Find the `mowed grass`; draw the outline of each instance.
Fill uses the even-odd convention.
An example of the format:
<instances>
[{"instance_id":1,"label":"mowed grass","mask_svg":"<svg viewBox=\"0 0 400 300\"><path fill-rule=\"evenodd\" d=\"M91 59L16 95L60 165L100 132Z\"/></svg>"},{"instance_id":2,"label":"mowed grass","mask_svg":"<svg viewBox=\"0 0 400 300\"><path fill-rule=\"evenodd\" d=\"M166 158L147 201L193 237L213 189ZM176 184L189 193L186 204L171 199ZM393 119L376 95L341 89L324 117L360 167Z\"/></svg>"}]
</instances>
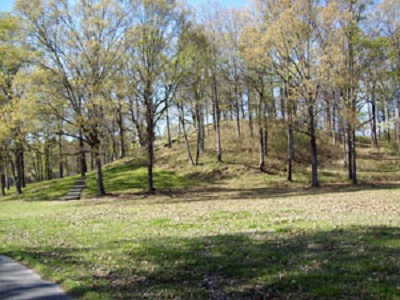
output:
<instances>
[{"instance_id":1,"label":"mowed grass","mask_svg":"<svg viewBox=\"0 0 400 300\"><path fill-rule=\"evenodd\" d=\"M142 191L146 189L148 180L147 169L145 159L138 157L140 158L129 158L122 161L117 161L104 167L103 172L104 183L106 192L110 194L116 193L122 193ZM156 167L153 171L153 177L154 185L159 189L176 189L192 187L197 185L195 181L185 176L178 175L175 171L159 170ZM88 173L86 183L85 181L86 188L83 195L85 197L92 197L96 195L96 176L93 171Z\"/></svg>"},{"instance_id":2,"label":"mowed grass","mask_svg":"<svg viewBox=\"0 0 400 300\"><path fill-rule=\"evenodd\" d=\"M10 190L6 191L7 196L0 199L0 201L9 200L14 200L37 201L47 201L51 200L60 199L67 194L69 189L73 186L75 181L80 177L76 176L73 176L60 179L56 179L49 181L39 182L31 184L27 184L27 188L23 188L23 195L17 195L14 185Z\"/></svg>"},{"instance_id":3,"label":"mowed grass","mask_svg":"<svg viewBox=\"0 0 400 300\"><path fill-rule=\"evenodd\" d=\"M40 202L13 200L1 202L0 219L0 253L13 257L29 265L49 279L60 283L66 291L80 299L328 299L399 299L400 292L400 191L395 183L373 188L307 189L240 188L233 182L210 188L188 188L164 195L148 197L132 194L128 200L109 198L64 202Z\"/></svg>"},{"instance_id":4,"label":"mowed grass","mask_svg":"<svg viewBox=\"0 0 400 300\"><path fill-rule=\"evenodd\" d=\"M192 167L187 162L184 145L178 141L171 150L157 144L157 162L154 176L157 195L149 196L142 192L147 186L147 174L142 154L104 166L104 183L109 196L99 199L93 198L96 189L94 172L89 172L84 193L85 200L66 202L57 200L64 196L78 176L28 186L23 196L10 195L0 202L0 253L10 256L30 266L50 280L57 282L71 295L79 299L357 299L400 299L400 168L398 156L387 150L358 149L359 186L349 186L339 149L330 152L321 150L320 189L309 189L310 172L307 153L299 151L295 167L294 182L288 183L285 179L285 160L278 155L285 152L278 142L273 144L267 160L268 173L261 173L256 170L257 154L252 140L235 141L234 137L224 140L224 163L216 164L211 139L207 142L207 152L201 156L201 166Z\"/></svg>"}]
</instances>

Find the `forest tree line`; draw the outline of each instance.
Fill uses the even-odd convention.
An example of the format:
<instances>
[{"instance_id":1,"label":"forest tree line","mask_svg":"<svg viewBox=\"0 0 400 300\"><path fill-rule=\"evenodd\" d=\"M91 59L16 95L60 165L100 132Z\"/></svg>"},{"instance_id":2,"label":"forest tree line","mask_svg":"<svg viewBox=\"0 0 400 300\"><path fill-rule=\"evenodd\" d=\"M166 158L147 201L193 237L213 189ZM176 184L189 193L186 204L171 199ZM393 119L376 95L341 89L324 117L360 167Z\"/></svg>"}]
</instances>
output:
<instances>
[{"instance_id":1,"label":"forest tree line","mask_svg":"<svg viewBox=\"0 0 400 300\"><path fill-rule=\"evenodd\" d=\"M3 196L12 180L19 194L28 182L53 179L53 166L57 164L57 178L70 173L68 162L76 160L77 172L84 176L89 166L96 171L97 196L106 194L101 170L103 164L126 156L131 147L142 147L147 155L148 191L153 192L154 145L157 128L165 132L167 146L171 147L175 134L183 137L189 162L198 165L204 151L205 127L212 123L216 162L223 162L221 122L232 119L236 125L236 138L240 140L243 135L242 126L248 126L250 134L257 137L259 153L259 170L265 171L270 125L279 122L285 125L287 133L287 179L292 180L294 152L294 133L299 132L308 136L311 156L311 185L318 187L318 156L317 133L323 131L334 145L342 145L348 180L357 185L357 165L356 136L362 130L368 129L373 147L378 148L381 141L391 141L400 149L400 1L394 0L254 0L241 9L226 8L214 3L194 8L174 0L17 0L13 12L0 15L0 166L1 188ZM194 128L196 133L196 150L192 152L188 135ZM27 175L26 156L32 164Z\"/></svg>"}]
</instances>

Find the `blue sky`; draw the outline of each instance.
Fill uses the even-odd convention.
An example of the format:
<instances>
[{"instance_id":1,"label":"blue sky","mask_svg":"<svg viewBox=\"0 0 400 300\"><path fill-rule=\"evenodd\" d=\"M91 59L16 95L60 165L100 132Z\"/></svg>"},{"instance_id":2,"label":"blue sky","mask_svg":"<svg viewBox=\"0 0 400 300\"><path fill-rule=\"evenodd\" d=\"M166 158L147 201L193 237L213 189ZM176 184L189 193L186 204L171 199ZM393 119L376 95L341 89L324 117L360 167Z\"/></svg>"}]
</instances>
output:
<instances>
[{"instance_id":1,"label":"blue sky","mask_svg":"<svg viewBox=\"0 0 400 300\"><path fill-rule=\"evenodd\" d=\"M12 9L13 1L14 0L0 0L0 12L3 11L8 11Z\"/></svg>"},{"instance_id":2,"label":"blue sky","mask_svg":"<svg viewBox=\"0 0 400 300\"><path fill-rule=\"evenodd\" d=\"M222 5L227 6L232 6L239 7L244 5L247 1L248 0L218 0ZM13 1L14 0L0 0L0 12L3 11L9 11L12 9ZM187 0L189 4L190 3L195 4L205 2L204 0Z\"/></svg>"}]
</instances>

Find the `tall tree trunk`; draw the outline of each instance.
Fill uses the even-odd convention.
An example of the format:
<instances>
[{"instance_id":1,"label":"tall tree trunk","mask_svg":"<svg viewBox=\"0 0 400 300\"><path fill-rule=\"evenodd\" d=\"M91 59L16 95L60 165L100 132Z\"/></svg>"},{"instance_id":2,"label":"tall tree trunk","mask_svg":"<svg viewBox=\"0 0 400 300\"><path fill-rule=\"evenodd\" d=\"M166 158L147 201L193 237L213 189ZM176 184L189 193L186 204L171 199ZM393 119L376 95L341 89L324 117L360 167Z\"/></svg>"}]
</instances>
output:
<instances>
[{"instance_id":1,"label":"tall tree trunk","mask_svg":"<svg viewBox=\"0 0 400 300\"><path fill-rule=\"evenodd\" d=\"M263 122L264 108L264 96L263 92L260 92L259 95L258 115L259 145L259 168L262 172L263 171L265 170L265 155L264 136L264 131L263 126L264 126Z\"/></svg>"},{"instance_id":2,"label":"tall tree trunk","mask_svg":"<svg viewBox=\"0 0 400 300\"><path fill-rule=\"evenodd\" d=\"M288 151L287 172L287 180L292 182L293 170L294 148L293 122L293 108L292 104L289 99L288 85L285 81L284 85L285 83L284 92L281 88L281 102L285 103L286 101L287 115L287 124L288 146ZM286 111L282 111L282 116L284 116ZM284 109L285 107L286 106L281 107Z\"/></svg>"},{"instance_id":3,"label":"tall tree trunk","mask_svg":"<svg viewBox=\"0 0 400 300\"><path fill-rule=\"evenodd\" d=\"M200 111L198 104L197 102L195 105L195 113L196 123L198 124L196 138L196 153L195 164L198 165L199 163L200 154L201 150L201 144L202 136Z\"/></svg>"},{"instance_id":4,"label":"tall tree trunk","mask_svg":"<svg viewBox=\"0 0 400 300\"><path fill-rule=\"evenodd\" d=\"M280 88L280 96L281 114L282 119L285 123L286 119L285 114L286 110L285 106L285 101L287 101L287 95L284 94L287 94L287 87L285 86Z\"/></svg>"},{"instance_id":5,"label":"tall tree trunk","mask_svg":"<svg viewBox=\"0 0 400 300\"><path fill-rule=\"evenodd\" d=\"M2 171L0 175L1 189L1 194L2 196L6 196L6 191L5 193L6 185L6 180L4 172Z\"/></svg>"},{"instance_id":6,"label":"tall tree trunk","mask_svg":"<svg viewBox=\"0 0 400 300\"><path fill-rule=\"evenodd\" d=\"M348 147L347 132L345 128L342 128L341 133L341 134L343 137L343 165L344 169L347 169L349 164L348 149ZM349 179L351 179L350 177Z\"/></svg>"},{"instance_id":7,"label":"tall tree trunk","mask_svg":"<svg viewBox=\"0 0 400 300\"><path fill-rule=\"evenodd\" d=\"M352 153L352 147L353 149L352 142L352 131L350 122L347 122L347 161L348 175L348 179L351 180L353 179L352 168L352 160L353 162Z\"/></svg>"},{"instance_id":8,"label":"tall tree trunk","mask_svg":"<svg viewBox=\"0 0 400 300\"><path fill-rule=\"evenodd\" d=\"M269 113L270 111L269 116L270 116L272 120L276 120L277 116L276 101L274 93L274 79L272 75L271 76L270 81L270 85L271 91L270 89L271 97L271 103Z\"/></svg>"},{"instance_id":9,"label":"tall tree trunk","mask_svg":"<svg viewBox=\"0 0 400 300\"><path fill-rule=\"evenodd\" d=\"M92 153L94 153L96 169L96 194L99 198L100 197L105 195L105 191L103 179L102 169L102 165L100 151L100 146L99 142L96 142L96 143L92 145L91 150Z\"/></svg>"},{"instance_id":10,"label":"tall tree trunk","mask_svg":"<svg viewBox=\"0 0 400 300\"><path fill-rule=\"evenodd\" d=\"M372 83L371 100L371 134L372 144L373 148L378 148L377 132L376 113L376 82L374 79Z\"/></svg>"},{"instance_id":11,"label":"tall tree trunk","mask_svg":"<svg viewBox=\"0 0 400 300\"><path fill-rule=\"evenodd\" d=\"M151 84L152 83L148 82L146 88L145 97L144 101L146 106L147 136L147 148L148 160L147 164L148 172L148 188L147 186L148 193L153 193L155 190L153 180L154 151L154 113L153 108L154 110L153 100L152 98L153 96Z\"/></svg>"},{"instance_id":12,"label":"tall tree trunk","mask_svg":"<svg viewBox=\"0 0 400 300\"><path fill-rule=\"evenodd\" d=\"M358 183L357 178L357 169L356 150L356 136L354 128L352 131L352 146L351 150L352 154L351 169L352 167L352 184L354 185Z\"/></svg>"},{"instance_id":13,"label":"tall tree trunk","mask_svg":"<svg viewBox=\"0 0 400 300\"><path fill-rule=\"evenodd\" d=\"M43 181L44 180L43 167L42 154L39 149L37 152L37 163L38 167L39 181Z\"/></svg>"},{"instance_id":14,"label":"tall tree trunk","mask_svg":"<svg viewBox=\"0 0 400 300\"><path fill-rule=\"evenodd\" d=\"M9 191L11 187L11 182L10 182L11 177L10 176L9 167L8 163L9 163L8 155L7 155L4 168L5 174L6 183L6 187L7 191Z\"/></svg>"},{"instance_id":15,"label":"tall tree trunk","mask_svg":"<svg viewBox=\"0 0 400 300\"><path fill-rule=\"evenodd\" d=\"M23 146L21 146L20 153L21 171L21 182L22 188L25 188L26 186L25 167L25 163L24 150Z\"/></svg>"},{"instance_id":16,"label":"tall tree trunk","mask_svg":"<svg viewBox=\"0 0 400 300\"><path fill-rule=\"evenodd\" d=\"M237 137L239 140L241 136L240 119L240 100L241 96L238 89L237 84L236 82L235 85L234 89L236 102L235 102L236 120L236 131Z\"/></svg>"},{"instance_id":17,"label":"tall tree trunk","mask_svg":"<svg viewBox=\"0 0 400 300\"><path fill-rule=\"evenodd\" d=\"M186 130L184 113L183 104L177 104L177 105L179 112L179 120L181 124L184 137L185 141L186 148L188 156L189 161L193 166L194 164L194 163L190 148L190 145L188 139Z\"/></svg>"},{"instance_id":18,"label":"tall tree trunk","mask_svg":"<svg viewBox=\"0 0 400 300\"><path fill-rule=\"evenodd\" d=\"M119 132L119 137L120 149L119 158L121 159L125 158L126 154L125 149L125 132L122 112L122 108L120 106L118 109L117 124Z\"/></svg>"},{"instance_id":19,"label":"tall tree trunk","mask_svg":"<svg viewBox=\"0 0 400 300\"><path fill-rule=\"evenodd\" d=\"M335 95L333 97L334 104L333 102L332 109L332 124L331 128L332 132L332 144L335 146L337 143L337 128L336 130L337 124L337 109Z\"/></svg>"},{"instance_id":20,"label":"tall tree trunk","mask_svg":"<svg viewBox=\"0 0 400 300\"><path fill-rule=\"evenodd\" d=\"M317 187L319 186L318 175L318 169L317 148L316 139L315 128L315 124L314 119L315 121L314 112L314 107L311 103L308 106L308 112L309 126L308 127L310 138L311 162L312 168L312 187ZM311 101L313 100L308 100Z\"/></svg>"},{"instance_id":21,"label":"tall tree trunk","mask_svg":"<svg viewBox=\"0 0 400 300\"><path fill-rule=\"evenodd\" d=\"M200 139L199 144L200 148L200 152L203 153L205 152L205 122L204 111L201 105L199 105L199 110L198 119L200 134ZM199 102L200 104L200 101Z\"/></svg>"},{"instance_id":22,"label":"tall tree trunk","mask_svg":"<svg viewBox=\"0 0 400 300\"><path fill-rule=\"evenodd\" d=\"M217 156L216 158L217 162L222 162L222 155L221 140L220 127L221 113L219 103L218 91L217 86L217 82L214 74L213 79L213 98L215 110L215 122L216 146L216 150Z\"/></svg>"},{"instance_id":23,"label":"tall tree trunk","mask_svg":"<svg viewBox=\"0 0 400 300\"><path fill-rule=\"evenodd\" d=\"M353 38L355 33L354 31L354 27L351 27L349 32L348 55L349 55L348 59L349 65L348 64L350 78L349 87L348 98L350 101L351 115L351 119L349 123L351 123L349 134L351 143L349 146L349 151L351 154L351 158L350 162L349 167L352 171L348 174L351 175L352 184L357 184L356 159L356 142L355 138L356 120L356 114L357 98L355 85L358 83L355 77L355 73L354 69L355 61L354 49L353 44L354 40ZM352 13L354 3L351 0L350 5L350 10Z\"/></svg>"},{"instance_id":24,"label":"tall tree trunk","mask_svg":"<svg viewBox=\"0 0 400 300\"><path fill-rule=\"evenodd\" d=\"M395 113L396 115L396 125L395 129L396 133L396 144L398 149L400 150L400 99L395 99L396 103Z\"/></svg>"},{"instance_id":25,"label":"tall tree trunk","mask_svg":"<svg viewBox=\"0 0 400 300\"><path fill-rule=\"evenodd\" d=\"M15 166L16 172L15 177L15 181L16 193L18 194L22 194L22 176L21 167L22 167L20 151L20 146L19 142L16 143L15 156L15 161L16 159Z\"/></svg>"},{"instance_id":26,"label":"tall tree trunk","mask_svg":"<svg viewBox=\"0 0 400 300\"><path fill-rule=\"evenodd\" d=\"M83 178L86 174L87 170L86 158L84 145L83 132L82 128L80 128L79 133L79 141L80 159L80 173Z\"/></svg>"},{"instance_id":27,"label":"tall tree trunk","mask_svg":"<svg viewBox=\"0 0 400 300\"><path fill-rule=\"evenodd\" d=\"M331 136L332 132L332 122L331 103L330 99L326 99L325 103L325 107L324 128L328 136Z\"/></svg>"},{"instance_id":28,"label":"tall tree trunk","mask_svg":"<svg viewBox=\"0 0 400 300\"><path fill-rule=\"evenodd\" d=\"M1 194L2 196L6 196L5 187L6 189L6 180L5 171L6 167L5 158L1 152L0 154L0 178ZM1 151L3 151L2 148Z\"/></svg>"},{"instance_id":29,"label":"tall tree trunk","mask_svg":"<svg viewBox=\"0 0 400 300\"><path fill-rule=\"evenodd\" d=\"M60 130L58 142L59 158L59 177L62 178L64 177L64 161L62 143L62 132L61 134L62 129L60 125Z\"/></svg>"},{"instance_id":30,"label":"tall tree trunk","mask_svg":"<svg viewBox=\"0 0 400 300\"><path fill-rule=\"evenodd\" d=\"M268 115L269 117L268 108L265 104L264 106L264 112L263 116L264 120L263 122L264 138L264 152L265 156L268 156Z\"/></svg>"},{"instance_id":31,"label":"tall tree trunk","mask_svg":"<svg viewBox=\"0 0 400 300\"><path fill-rule=\"evenodd\" d=\"M389 102L387 101L385 101L384 111L383 116L384 114L384 123L386 120L386 124L390 124L389 123L391 119L389 106ZM386 140L389 141L391 140L391 136L390 129L386 126L385 125L386 129L385 131L386 133Z\"/></svg>"},{"instance_id":32,"label":"tall tree trunk","mask_svg":"<svg viewBox=\"0 0 400 300\"><path fill-rule=\"evenodd\" d=\"M51 180L51 174L50 157L50 148L48 136L47 135L45 142L45 146L44 144L45 150L44 152L45 156L45 179L47 180Z\"/></svg>"},{"instance_id":33,"label":"tall tree trunk","mask_svg":"<svg viewBox=\"0 0 400 300\"><path fill-rule=\"evenodd\" d=\"M254 136L253 121L252 112L251 95L250 89L248 86L247 90L248 104L248 114L249 124L250 136L252 137Z\"/></svg>"},{"instance_id":34,"label":"tall tree trunk","mask_svg":"<svg viewBox=\"0 0 400 300\"><path fill-rule=\"evenodd\" d=\"M167 132L168 148L171 148L172 146L171 132L170 127L169 110L169 103L168 98L165 103L166 109L166 120Z\"/></svg>"},{"instance_id":35,"label":"tall tree trunk","mask_svg":"<svg viewBox=\"0 0 400 300\"><path fill-rule=\"evenodd\" d=\"M11 173L12 178L14 182L15 185L17 178L17 173L15 164L13 158L8 153L8 159L10 163Z\"/></svg>"},{"instance_id":36,"label":"tall tree trunk","mask_svg":"<svg viewBox=\"0 0 400 300\"><path fill-rule=\"evenodd\" d=\"M292 181L293 180L292 176L293 168L294 145L293 126L291 119L288 123L287 129L288 133L288 152L287 171L287 179L288 181ZM291 118L291 116L288 116L288 118Z\"/></svg>"}]
</instances>

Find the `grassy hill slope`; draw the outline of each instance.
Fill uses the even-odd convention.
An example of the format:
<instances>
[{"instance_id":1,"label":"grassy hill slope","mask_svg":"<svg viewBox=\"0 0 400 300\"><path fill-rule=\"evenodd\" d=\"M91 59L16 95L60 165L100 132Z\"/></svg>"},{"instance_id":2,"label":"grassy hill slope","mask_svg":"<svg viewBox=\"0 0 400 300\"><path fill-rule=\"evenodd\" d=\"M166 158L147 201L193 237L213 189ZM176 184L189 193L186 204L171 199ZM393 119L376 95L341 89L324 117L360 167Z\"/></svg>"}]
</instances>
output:
<instances>
[{"instance_id":1,"label":"grassy hill slope","mask_svg":"<svg viewBox=\"0 0 400 300\"><path fill-rule=\"evenodd\" d=\"M183 188L210 188L218 186L244 188L253 187L258 188L295 189L308 187L310 182L310 157L308 147L308 137L300 133L295 134L294 182L286 182L286 154L287 140L285 128L278 124L271 126L269 133L268 152L266 159L266 173L260 173L257 168L259 152L258 151L257 136L251 137L248 126L244 121L241 125L242 136L239 140L236 136L233 122L224 122L221 127L223 156L223 163L216 163L215 156L215 140L212 126L207 126L206 135L205 152L201 154L199 166L193 166L188 163L186 148L183 137L176 138L171 149L167 148L163 139L156 142L156 163L154 175L155 187L161 191L176 192ZM147 180L147 172L145 154L140 148L132 151L129 157L104 166L104 181L106 190L110 195L126 197L127 194L140 192L146 188ZM377 150L371 149L368 144L368 139L364 138L358 148L358 175L361 185L396 182L400 180L400 156L395 152L384 146ZM330 138L320 133L318 140L319 178L322 185L327 187L338 185L343 186L350 182L346 178L346 170L343 166L343 150L340 145L333 146ZM16 196L13 190L9 191L9 196L4 199L49 200L59 199L65 195L78 177L74 176L45 182L30 184L24 191L24 195ZM96 188L94 172L89 172L83 197L89 198L95 196ZM189 134L191 150L195 153L195 131Z\"/></svg>"},{"instance_id":2,"label":"grassy hill slope","mask_svg":"<svg viewBox=\"0 0 400 300\"><path fill-rule=\"evenodd\" d=\"M206 144L206 152L201 157L201 165L195 167L188 164L183 141L179 138L171 149L166 148L163 141L157 141L155 183L160 192L150 197L143 192L146 186L146 170L143 152L136 150L131 157L104 166L105 186L110 195L101 199L93 198L95 191L94 173L89 172L83 201L54 201L65 194L77 177L72 177L29 185L22 196L11 194L0 202L0 253L10 256L32 267L46 278L60 284L66 291L77 299L269 299L400 299L400 293L400 193L398 156L388 149L373 150L368 147L358 147L360 185L352 186L348 183L339 147L331 147L324 137L319 138L321 166L320 171L321 189L309 189L309 169L306 137L297 134L296 158L294 182L288 183L285 179L285 131L277 125L270 133L270 151L267 159L268 173L256 171L257 157L256 137L250 138L244 129L245 137L237 141L230 124L223 124L223 163L216 165L212 129ZM194 135L190 140L194 148Z\"/></svg>"}]
</instances>

